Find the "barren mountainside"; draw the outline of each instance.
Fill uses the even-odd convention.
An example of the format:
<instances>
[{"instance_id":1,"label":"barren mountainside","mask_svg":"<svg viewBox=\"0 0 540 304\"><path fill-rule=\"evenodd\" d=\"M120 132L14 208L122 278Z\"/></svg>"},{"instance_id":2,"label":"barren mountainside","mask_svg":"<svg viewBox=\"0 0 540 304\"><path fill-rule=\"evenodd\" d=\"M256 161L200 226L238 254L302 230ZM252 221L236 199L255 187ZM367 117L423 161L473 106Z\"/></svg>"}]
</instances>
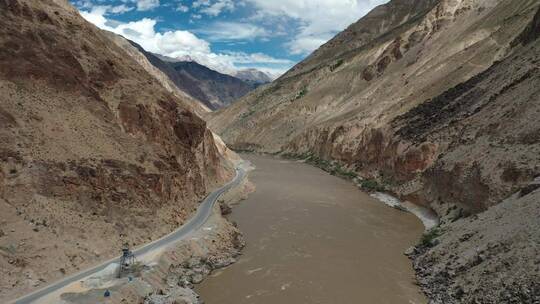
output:
<instances>
[{"instance_id":1,"label":"barren mountainside","mask_svg":"<svg viewBox=\"0 0 540 304\"><path fill-rule=\"evenodd\" d=\"M210 124L231 146L241 149L316 155L320 157L339 161L367 177L381 177L386 174L397 183L411 187L401 189L400 193L414 194L416 189L411 181L416 181L419 173L426 172L452 148L468 143L475 149L484 150L483 133L479 132L480 124L488 124L490 133L498 132L517 137L532 138L525 152L534 152L537 121L532 118L538 105L534 74L537 68L535 60L527 61L515 55L534 45L534 41L525 46L518 42L520 33L530 24L539 5L537 1L519 1L519 6L512 1L447 0L443 1L411 1L410 6L424 8L423 15L403 13L404 1L395 1L378 8L337 36L275 82L250 94L237 103L213 115ZM479 93L473 97L464 93L479 84L501 60L514 61L507 65L516 69L495 85L491 80L483 86L481 93L489 100L480 106ZM468 209L480 210L500 200L511 184L489 183L503 191L494 191L474 205L463 205ZM493 124L505 122L493 115L504 115L503 111L486 107L497 102L520 115L511 121L507 115L508 128L493 129ZM518 99L527 105L527 112L517 112L515 99L509 98L516 85L527 87ZM362 34L368 31L358 25L368 22L369 27L379 24L385 30L365 38ZM473 160L460 165L460 174L467 175L482 168L472 169ZM470 139L466 142L463 128L469 128L473 123L478 125ZM421 203L428 202L419 194L415 201ZM358 35L360 42L348 42ZM436 137L427 138L435 132L439 133ZM358 45L351 51L351 43ZM463 123L466 117L472 122Z\"/></svg>"},{"instance_id":2,"label":"barren mountainside","mask_svg":"<svg viewBox=\"0 0 540 304\"><path fill-rule=\"evenodd\" d=\"M540 195L538 189L540 170L540 79L539 2L534 0L418 0L412 1L394 0L377 8L331 40L272 84L253 92L231 106L212 115L209 125L235 149L287 154L300 158L322 159L339 163L345 170L358 173L360 178L396 194L399 198L433 208L443 220L435 242L418 248L413 255L421 287L437 303L533 303L540 299L540 273L538 257L540 253L540 231L537 220L540 216Z\"/></svg>"},{"instance_id":3,"label":"barren mountainside","mask_svg":"<svg viewBox=\"0 0 540 304\"><path fill-rule=\"evenodd\" d=\"M139 45L131 41L129 42L142 53L153 66L160 70L181 90L202 103L206 107L213 110L221 108L230 104L255 88L255 85L230 75L220 73L194 61L176 61L175 59L154 54L146 51Z\"/></svg>"},{"instance_id":4,"label":"barren mountainside","mask_svg":"<svg viewBox=\"0 0 540 304\"><path fill-rule=\"evenodd\" d=\"M167 72L168 64L163 62L157 58L154 61L154 56L150 53L146 52L143 48L131 41L121 36L111 32L103 31L103 33L120 47L128 54L151 75L155 77L167 90L181 98L192 110L200 116L204 115L211 110L199 100L194 98L187 92L181 89L178 85L174 83L172 79Z\"/></svg>"},{"instance_id":5,"label":"barren mountainside","mask_svg":"<svg viewBox=\"0 0 540 304\"><path fill-rule=\"evenodd\" d=\"M172 77L178 86L188 92L194 91L193 96L199 99L211 109L218 109L229 105L255 88L253 85L245 82L238 78L225 74L220 73L198 63L194 61L184 61L182 62L175 62L169 63L172 68L175 72ZM186 84L192 82L194 83L187 88Z\"/></svg>"},{"instance_id":6,"label":"barren mountainside","mask_svg":"<svg viewBox=\"0 0 540 304\"><path fill-rule=\"evenodd\" d=\"M168 90L122 49L114 43L100 30L85 21L66 0L0 0L0 170L0 299L11 299L30 290L117 254L124 242L137 246L168 233L186 220L209 190L233 176L227 160L220 154L213 135L206 127L206 123L191 111L190 101Z\"/></svg>"}]
</instances>

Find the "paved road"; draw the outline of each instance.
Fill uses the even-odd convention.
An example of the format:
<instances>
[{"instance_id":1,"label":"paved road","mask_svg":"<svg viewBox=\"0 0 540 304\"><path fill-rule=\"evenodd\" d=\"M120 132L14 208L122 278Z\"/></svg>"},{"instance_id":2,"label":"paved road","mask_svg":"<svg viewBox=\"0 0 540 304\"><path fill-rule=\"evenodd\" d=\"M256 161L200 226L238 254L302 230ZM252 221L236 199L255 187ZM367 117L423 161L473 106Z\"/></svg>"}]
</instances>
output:
<instances>
[{"instance_id":1,"label":"paved road","mask_svg":"<svg viewBox=\"0 0 540 304\"><path fill-rule=\"evenodd\" d=\"M200 228L207 220L211 214L213 207L219 196L226 192L240 183L245 176L246 172L241 166L236 168L236 175L234 179L220 188L209 194L200 205L195 216L177 230L157 240L143 246L133 251L136 256L139 256L159 248L163 248L186 237L190 233ZM120 256L99 265L65 278L55 283L20 298L12 302L14 304L27 304L37 302L41 298L62 288L68 285L81 280L104 269L113 263L118 263Z\"/></svg>"}]
</instances>

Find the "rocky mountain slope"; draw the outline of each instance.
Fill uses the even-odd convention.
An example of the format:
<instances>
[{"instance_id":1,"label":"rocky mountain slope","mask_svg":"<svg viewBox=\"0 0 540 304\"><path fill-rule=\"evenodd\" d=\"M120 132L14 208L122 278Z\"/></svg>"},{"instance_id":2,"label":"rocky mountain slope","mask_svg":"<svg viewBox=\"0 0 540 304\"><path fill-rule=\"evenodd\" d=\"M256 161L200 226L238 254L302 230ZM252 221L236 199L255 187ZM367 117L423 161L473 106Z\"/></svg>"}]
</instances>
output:
<instances>
[{"instance_id":1,"label":"rocky mountain slope","mask_svg":"<svg viewBox=\"0 0 540 304\"><path fill-rule=\"evenodd\" d=\"M215 71L194 61L185 61L183 62L177 62L169 63L175 72L174 81L179 87L204 103L211 109L217 109L229 105L252 90L254 86L235 77ZM189 81L193 82L194 86L186 86Z\"/></svg>"},{"instance_id":2,"label":"rocky mountain slope","mask_svg":"<svg viewBox=\"0 0 540 304\"><path fill-rule=\"evenodd\" d=\"M441 228L427 236L436 239L418 248L414 257L421 285L436 303L533 303L540 299L540 273L538 265L540 230L537 223L540 213L540 200L535 180L540 174L540 119L539 65L540 55L538 0L394 0L377 8L331 40L272 84L255 91L229 107L214 114L209 124L229 144L238 149L269 152L336 161L346 170L359 174L366 186L377 189L384 188L404 199L433 208L442 218Z\"/></svg>"},{"instance_id":3,"label":"rocky mountain slope","mask_svg":"<svg viewBox=\"0 0 540 304\"><path fill-rule=\"evenodd\" d=\"M190 107L193 112L197 113L201 117L207 114L210 110L203 102L193 97L188 93L184 91L176 84L172 80L172 79L169 75L163 72L165 71L169 72L170 67L167 63L162 61L151 53L147 53L144 49L135 43L121 36L111 32L103 31L105 35L106 35L143 67L148 73L156 78L162 85L167 90L183 100ZM196 90L196 84L192 83L188 80L188 84L182 85L189 88L189 84Z\"/></svg>"},{"instance_id":4,"label":"rocky mountain slope","mask_svg":"<svg viewBox=\"0 0 540 304\"><path fill-rule=\"evenodd\" d=\"M142 47L135 43L130 41L147 59L153 65L160 70L181 90L203 103L204 106L214 110L228 105L254 89L256 85L242 80L233 76L220 73L209 68L194 61L175 61L175 59L156 55L146 51Z\"/></svg>"},{"instance_id":5,"label":"rocky mountain slope","mask_svg":"<svg viewBox=\"0 0 540 304\"><path fill-rule=\"evenodd\" d=\"M1 0L0 5L0 140L0 267L0 302L13 298L39 286L117 254L124 242L136 246L166 234L178 226L197 208L198 202L209 190L229 179L233 173L226 159L220 154L213 135L206 127L205 122L191 111L190 101L164 88L162 84L100 30L85 21L66 0Z\"/></svg>"}]
</instances>

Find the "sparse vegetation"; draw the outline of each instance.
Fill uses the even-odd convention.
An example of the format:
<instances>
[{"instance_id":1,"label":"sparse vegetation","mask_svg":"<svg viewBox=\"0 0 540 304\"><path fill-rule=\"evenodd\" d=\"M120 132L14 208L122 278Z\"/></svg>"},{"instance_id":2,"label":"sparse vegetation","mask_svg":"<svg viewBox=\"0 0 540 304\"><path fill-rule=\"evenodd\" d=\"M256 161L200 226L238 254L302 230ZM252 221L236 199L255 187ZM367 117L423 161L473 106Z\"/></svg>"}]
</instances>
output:
<instances>
[{"instance_id":1,"label":"sparse vegetation","mask_svg":"<svg viewBox=\"0 0 540 304\"><path fill-rule=\"evenodd\" d=\"M432 247L436 245L437 243L436 239L443 234L443 233L442 229L438 226L437 226L424 233L420 241L420 245L424 247Z\"/></svg>"},{"instance_id":2,"label":"sparse vegetation","mask_svg":"<svg viewBox=\"0 0 540 304\"><path fill-rule=\"evenodd\" d=\"M230 149L236 153L255 153L256 151L254 149L244 148L232 148Z\"/></svg>"},{"instance_id":3,"label":"sparse vegetation","mask_svg":"<svg viewBox=\"0 0 540 304\"><path fill-rule=\"evenodd\" d=\"M376 180L374 179L367 179L362 181L361 180L360 186L361 184L362 189L369 192L381 192L386 190L387 189Z\"/></svg>"},{"instance_id":4,"label":"sparse vegetation","mask_svg":"<svg viewBox=\"0 0 540 304\"><path fill-rule=\"evenodd\" d=\"M343 177L349 179L353 179L357 177L357 174L354 172L347 170L340 165L338 163L331 173L334 175Z\"/></svg>"},{"instance_id":5,"label":"sparse vegetation","mask_svg":"<svg viewBox=\"0 0 540 304\"><path fill-rule=\"evenodd\" d=\"M298 154L285 152L286 153L280 153L280 156L284 158L289 159L303 160L307 163L317 167L331 174L348 180L352 180L359 177L357 173L346 168L336 161L330 161L319 157L310 152ZM360 181L360 186L364 191L371 192L383 192L387 190L386 183L387 185L386 179L381 182L375 179L367 179Z\"/></svg>"},{"instance_id":6,"label":"sparse vegetation","mask_svg":"<svg viewBox=\"0 0 540 304\"><path fill-rule=\"evenodd\" d=\"M282 153L281 156L288 159L294 159L303 160L307 163L317 167L333 175L341 177L350 180L357 178L358 175L354 172L349 170L336 161L329 161L325 159L319 157L311 153L296 154L292 153Z\"/></svg>"},{"instance_id":7,"label":"sparse vegetation","mask_svg":"<svg viewBox=\"0 0 540 304\"><path fill-rule=\"evenodd\" d=\"M317 167L333 175L349 180L353 180L359 178L357 173L346 168L336 161L330 161L319 157L309 152L300 154L290 153L281 153L280 156L284 158L302 160L309 164ZM361 189L367 192L383 192L388 191L388 185L390 185L391 180L383 178L384 179L367 179L359 181L359 185ZM404 207L402 211L407 211Z\"/></svg>"},{"instance_id":8,"label":"sparse vegetation","mask_svg":"<svg viewBox=\"0 0 540 304\"><path fill-rule=\"evenodd\" d=\"M294 100L297 100L305 96L308 92L307 88L305 87L303 88L295 95Z\"/></svg>"},{"instance_id":9,"label":"sparse vegetation","mask_svg":"<svg viewBox=\"0 0 540 304\"><path fill-rule=\"evenodd\" d=\"M344 63L344 60L342 59L337 60L334 64L330 65L330 71L332 72L334 71Z\"/></svg>"},{"instance_id":10,"label":"sparse vegetation","mask_svg":"<svg viewBox=\"0 0 540 304\"><path fill-rule=\"evenodd\" d=\"M255 111L251 108L249 108L247 112L244 112L240 114L239 119L243 119L247 118L252 115L253 115Z\"/></svg>"}]
</instances>

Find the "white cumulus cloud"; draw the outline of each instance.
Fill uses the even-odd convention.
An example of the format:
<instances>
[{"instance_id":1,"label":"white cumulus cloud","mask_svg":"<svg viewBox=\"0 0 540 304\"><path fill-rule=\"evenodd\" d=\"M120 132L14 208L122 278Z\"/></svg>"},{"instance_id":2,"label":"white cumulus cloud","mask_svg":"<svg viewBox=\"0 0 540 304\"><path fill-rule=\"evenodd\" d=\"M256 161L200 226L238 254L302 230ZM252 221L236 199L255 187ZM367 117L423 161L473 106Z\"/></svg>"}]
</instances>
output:
<instances>
[{"instance_id":1,"label":"white cumulus cloud","mask_svg":"<svg viewBox=\"0 0 540 304\"><path fill-rule=\"evenodd\" d=\"M159 7L160 3L159 0L136 0L136 2L137 10L142 11L152 10L153 9Z\"/></svg>"},{"instance_id":2,"label":"white cumulus cloud","mask_svg":"<svg viewBox=\"0 0 540 304\"><path fill-rule=\"evenodd\" d=\"M189 7L180 3L180 4L177 5L176 10L177 11L185 13L189 11Z\"/></svg>"},{"instance_id":3,"label":"white cumulus cloud","mask_svg":"<svg viewBox=\"0 0 540 304\"><path fill-rule=\"evenodd\" d=\"M296 35L286 44L292 54L307 54L314 50L329 39L352 23L356 21L376 6L388 2L388 0L270 0L243 0L254 5L257 9L256 18L260 19L286 16L299 22L300 26L296 30Z\"/></svg>"},{"instance_id":4,"label":"white cumulus cloud","mask_svg":"<svg viewBox=\"0 0 540 304\"><path fill-rule=\"evenodd\" d=\"M235 7L234 1L230 0L219 0L212 4L208 3L208 6L205 7L200 10L200 12L210 16L216 17L225 11L234 11Z\"/></svg>"},{"instance_id":5,"label":"white cumulus cloud","mask_svg":"<svg viewBox=\"0 0 540 304\"><path fill-rule=\"evenodd\" d=\"M275 77L283 73L294 64L293 62L283 59L274 58L265 54L259 53L248 54L241 52L230 52L214 53L208 41L199 38L194 34L188 31L178 30L171 31L157 32L155 28L157 22L155 19L145 18L135 21L124 23L108 19L107 16L111 11L103 7L94 7L92 10L79 12L85 19L102 29L110 31L120 35L139 44L146 50L150 52L174 58L187 56L204 65L223 73L232 74L236 71L243 68L250 67L257 68L269 72Z\"/></svg>"},{"instance_id":6,"label":"white cumulus cloud","mask_svg":"<svg viewBox=\"0 0 540 304\"><path fill-rule=\"evenodd\" d=\"M264 28L251 23L237 22L231 22L219 21L212 24L204 28L197 31L197 32L205 35L209 40L214 41L218 41L223 42L227 41L244 40L253 40L259 38L267 37L271 34Z\"/></svg>"}]
</instances>

